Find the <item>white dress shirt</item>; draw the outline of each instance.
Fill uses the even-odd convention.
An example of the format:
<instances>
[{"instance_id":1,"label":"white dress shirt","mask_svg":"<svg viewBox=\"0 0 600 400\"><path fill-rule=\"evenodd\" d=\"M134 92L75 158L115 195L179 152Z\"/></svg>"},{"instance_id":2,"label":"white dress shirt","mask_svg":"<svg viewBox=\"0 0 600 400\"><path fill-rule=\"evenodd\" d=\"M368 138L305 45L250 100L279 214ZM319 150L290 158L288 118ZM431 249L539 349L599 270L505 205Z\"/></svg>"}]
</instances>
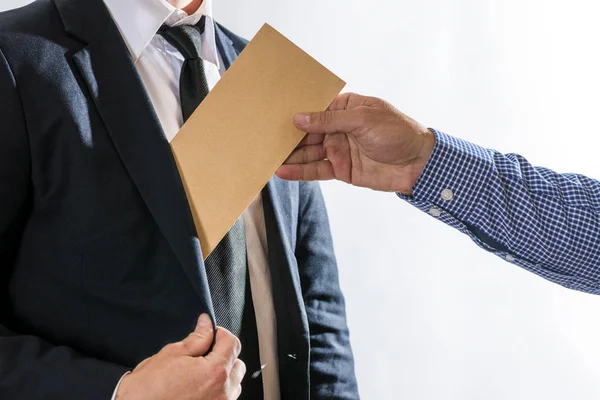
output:
<instances>
[{"instance_id":1,"label":"white dress shirt","mask_svg":"<svg viewBox=\"0 0 600 400\"><path fill-rule=\"evenodd\" d=\"M104 0L104 1L128 47L166 136L169 141L173 139L183 124L179 93L179 80L184 57L161 36L156 33L163 24L171 26L184 25L193 25L199 22L202 16L206 16L206 26L201 38L202 57L208 85L211 90L216 85L225 69L216 45L214 21L212 15L212 0L204 0L200 8L192 15L188 15L183 11L175 8L165 0ZM243 214L245 224L250 280L256 316L265 400L279 400L280 396L277 351L277 341L276 320L272 294L272 285L267 256L267 241L262 199L260 193ZM114 400L119 385L118 384L113 395ZM256 371L248 371L247 375L252 375Z\"/></svg>"}]
</instances>

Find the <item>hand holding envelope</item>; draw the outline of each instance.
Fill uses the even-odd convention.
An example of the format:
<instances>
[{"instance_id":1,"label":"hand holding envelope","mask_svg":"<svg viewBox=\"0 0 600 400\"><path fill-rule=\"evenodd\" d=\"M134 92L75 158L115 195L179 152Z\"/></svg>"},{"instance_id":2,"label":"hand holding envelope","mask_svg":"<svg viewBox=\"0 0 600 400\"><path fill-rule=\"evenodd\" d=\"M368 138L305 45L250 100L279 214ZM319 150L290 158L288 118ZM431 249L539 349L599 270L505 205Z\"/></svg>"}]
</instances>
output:
<instances>
[{"instance_id":1,"label":"hand holding envelope","mask_svg":"<svg viewBox=\"0 0 600 400\"><path fill-rule=\"evenodd\" d=\"M182 128L171 143L172 148L186 192L205 259L303 138L304 134L293 125L293 116L300 111L325 109L346 84L266 23Z\"/></svg>"}]
</instances>

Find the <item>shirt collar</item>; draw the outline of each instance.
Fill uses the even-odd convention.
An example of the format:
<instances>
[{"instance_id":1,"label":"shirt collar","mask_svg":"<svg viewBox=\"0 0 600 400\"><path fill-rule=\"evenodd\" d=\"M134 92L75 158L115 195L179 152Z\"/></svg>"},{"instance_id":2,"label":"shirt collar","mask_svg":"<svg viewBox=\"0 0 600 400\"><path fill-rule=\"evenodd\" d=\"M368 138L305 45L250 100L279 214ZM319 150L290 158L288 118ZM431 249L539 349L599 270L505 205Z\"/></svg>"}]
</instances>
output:
<instances>
[{"instance_id":1,"label":"shirt collar","mask_svg":"<svg viewBox=\"0 0 600 400\"><path fill-rule=\"evenodd\" d=\"M212 0L204 0L200 8L193 14L188 16L185 12L176 8L165 0L104 0L107 7L121 34L134 60L137 61L156 33L164 23L170 26L191 25L198 23L202 16L206 16L206 23L203 40L202 58L219 66L219 58L215 38L215 31L212 13Z\"/></svg>"}]
</instances>

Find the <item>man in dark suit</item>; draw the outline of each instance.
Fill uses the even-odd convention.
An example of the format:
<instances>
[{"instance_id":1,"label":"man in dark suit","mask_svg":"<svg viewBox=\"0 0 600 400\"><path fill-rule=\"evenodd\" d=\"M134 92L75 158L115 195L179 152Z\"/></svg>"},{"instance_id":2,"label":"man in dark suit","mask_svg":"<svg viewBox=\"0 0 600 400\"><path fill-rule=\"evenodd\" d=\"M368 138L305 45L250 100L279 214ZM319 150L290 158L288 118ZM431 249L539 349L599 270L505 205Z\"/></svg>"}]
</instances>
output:
<instances>
[{"instance_id":1,"label":"man in dark suit","mask_svg":"<svg viewBox=\"0 0 600 400\"><path fill-rule=\"evenodd\" d=\"M247 43L213 21L207 3L188 1L183 13L162 0L39 0L23 8L0 14L0 399L181 399L238 398L245 363L249 371L241 386L244 398L295 399L358 399L345 312L324 202L318 186L310 183L290 183L273 178L213 254L204 262L185 194L168 141ZM215 323L229 328L218 328L213 336Z\"/></svg>"}]
</instances>

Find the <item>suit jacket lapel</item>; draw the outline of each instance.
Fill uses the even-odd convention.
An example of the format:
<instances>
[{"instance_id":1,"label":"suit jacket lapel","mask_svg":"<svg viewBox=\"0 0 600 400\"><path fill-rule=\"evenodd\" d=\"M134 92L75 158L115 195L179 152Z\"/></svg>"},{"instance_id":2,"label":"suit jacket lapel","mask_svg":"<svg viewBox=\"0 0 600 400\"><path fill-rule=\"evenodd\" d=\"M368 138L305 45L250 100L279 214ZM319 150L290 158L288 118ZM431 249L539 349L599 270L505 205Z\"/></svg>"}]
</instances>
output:
<instances>
[{"instance_id":1,"label":"suit jacket lapel","mask_svg":"<svg viewBox=\"0 0 600 400\"><path fill-rule=\"evenodd\" d=\"M159 227L180 261L192 284L207 306L207 311L212 309L201 251L184 189L168 142L136 68L121 35L101 0L54 0L68 32L83 40L87 45L73 55L73 59L109 132L121 159Z\"/></svg>"},{"instance_id":2,"label":"suit jacket lapel","mask_svg":"<svg viewBox=\"0 0 600 400\"><path fill-rule=\"evenodd\" d=\"M228 37L219 24L215 24L215 35L217 47L224 63L225 69L228 69L235 60L239 54L233 45L232 40Z\"/></svg>"},{"instance_id":3,"label":"suit jacket lapel","mask_svg":"<svg viewBox=\"0 0 600 400\"><path fill-rule=\"evenodd\" d=\"M194 287L210 312L212 308L202 255L185 192L169 145L128 50L117 28L101 0L54 0L67 31L87 45L73 55L73 59L113 140L122 160L154 218L183 266ZM302 308L303 300L294 252L288 239L292 237L293 217L290 213L294 206L291 202L294 197L290 183L273 178L263 191L270 266L273 278L276 313L280 328L277 336L284 337L292 334L304 336L308 344L308 323ZM230 37L216 24L215 31L217 46L226 68L234 62L241 50L236 48ZM289 341L279 341L279 354L287 354L295 349L287 348Z\"/></svg>"},{"instance_id":4,"label":"suit jacket lapel","mask_svg":"<svg viewBox=\"0 0 600 400\"><path fill-rule=\"evenodd\" d=\"M293 193L292 183L273 177L262 191L267 236L269 264L273 283L273 294L275 301L275 309L278 322L278 336L285 338L302 336L306 346L303 350L308 354L309 328L307 317L304 311L301 285L295 251L291 246L291 238L295 236L294 228L296 224L297 215L293 214L291 210L298 209L298 204L292 204L298 197L297 193ZM299 342L292 343L288 340L279 340L279 355L285 355L299 351Z\"/></svg>"}]
</instances>

